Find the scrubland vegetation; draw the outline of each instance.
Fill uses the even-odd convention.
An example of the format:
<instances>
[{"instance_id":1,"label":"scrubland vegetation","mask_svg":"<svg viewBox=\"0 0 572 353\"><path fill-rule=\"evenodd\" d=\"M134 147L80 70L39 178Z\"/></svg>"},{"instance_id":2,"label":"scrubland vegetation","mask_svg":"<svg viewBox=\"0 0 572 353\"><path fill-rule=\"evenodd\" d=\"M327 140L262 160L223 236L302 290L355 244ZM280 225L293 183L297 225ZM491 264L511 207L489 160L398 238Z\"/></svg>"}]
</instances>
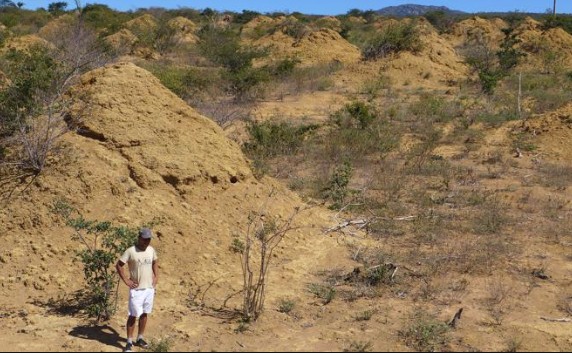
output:
<instances>
[{"instance_id":1,"label":"scrubland vegetation","mask_svg":"<svg viewBox=\"0 0 572 353\"><path fill-rule=\"evenodd\" d=\"M571 167L563 162L545 162L537 152L535 135L525 128L524 122L539 114L550 113L567 105L572 97L572 68L567 66L562 53L542 42L523 42L515 33L526 17L517 13L506 14L502 37L497 43L481 34L468 35L455 49L468 70L465 78L448 83L444 77L439 88L426 88L413 82L398 87L383 70L357 87L345 87L339 82L350 65L340 61L306 63L299 57L275 57L272 45L254 45L258 39L278 33L297 41L323 29L333 30L360 50L360 65L398 58L403 53L418 55L425 47L420 23L428 23L440 36L451 34L455 25L471 17L434 12L419 18L390 21L368 11L353 10L331 22L317 16L277 13L263 14L271 19L246 26L262 14L250 11L223 14L211 9L143 9L126 14L95 3L77 10L61 5L33 11L7 5L0 7L0 127L0 160L3 179L41 174L59 153L58 137L78 129L89 116L89 106L73 106L69 94L81 74L126 55L153 74L178 97L225 129L238 125L244 134L233 137L242 147L257 178L275 177L308 201L316 200L355 223L334 230L350 237L356 226L366 233L371 245L359 248L348 247L348 256L362 265L358 272L342 273L334 265L322 274L323 283L311 283L307 288L323 306L336 301L352 302L360 298L408 297L419 307L398 335L412 350L437 351L447 346L453 328L435 317L429 304L456 305L466 294L473 275L489 279L483 306L488 316L484 325L497 328L516 303L508 283L499 274L511 271L521 286L532 286L544 269L532 268L517 260L527 246L525 236L545 237L547 246L570 244L572 223L569 202L559 194L572 184ZM314 92L341 92L347 99L324 119L294 119L277 115L260 119L254 115L255 108L265 101L277 101ZM571 16L536 16L544 31L556 28L572 34ZM508 139L497 145L485 142L510 122L522 123L509 126ZM276 310L287 315L297 308L294 300L284 297ZM365 351L372 348L368 340L349 343L345 351ZM259 316L261 309L257 297L252 297L246 316ZM171 20L182 17L188 20L185 38ZM355 313L355 321L367 321L378 314L374 310ZM116 46L110 37L128 29L132 35ZM26 46L10 45L33 34L38 44ZM519 348L518 336L506 342L509 350ZM61 25L55 33L43 28L55 20ZM570 315L570 306L565 299L560 306L563 315ZM430 80L434 74L429 67L419 80ZM541 65L523 66L532 55ZM532 156L527 164L519 158L525 153ZM153 16L144 21L132 22L145 15Z\"/></svg>"}]
</instances>

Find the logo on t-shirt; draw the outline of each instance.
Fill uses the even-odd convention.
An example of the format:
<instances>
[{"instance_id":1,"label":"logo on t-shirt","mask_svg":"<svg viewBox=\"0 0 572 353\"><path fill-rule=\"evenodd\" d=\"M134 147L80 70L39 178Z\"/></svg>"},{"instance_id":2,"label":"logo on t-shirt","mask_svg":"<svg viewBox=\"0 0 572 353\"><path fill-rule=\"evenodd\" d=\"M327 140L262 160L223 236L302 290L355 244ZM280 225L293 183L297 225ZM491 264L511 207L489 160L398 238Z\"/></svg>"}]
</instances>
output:
<instances>
[{"instance_id":1,"label":"logo on t-shirt","mask_svg":"<svg viewBox=\"0 0 572 353\"><path fill-rule=\"evenodd\" d=\"M148 257L148 258L137 259L137 263L139 266L146 265L152 265L152 261L153 263L152 257Z\"/></svg>"}]
</instances>

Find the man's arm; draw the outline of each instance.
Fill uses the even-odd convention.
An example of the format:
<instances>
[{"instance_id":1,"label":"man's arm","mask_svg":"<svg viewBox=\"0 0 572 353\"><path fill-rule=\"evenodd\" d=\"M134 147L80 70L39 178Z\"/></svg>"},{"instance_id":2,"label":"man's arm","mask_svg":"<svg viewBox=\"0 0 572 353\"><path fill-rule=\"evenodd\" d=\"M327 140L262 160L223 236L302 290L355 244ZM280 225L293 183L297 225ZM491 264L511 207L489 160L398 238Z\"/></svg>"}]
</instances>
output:
<instances>
[{"instance_id":1,"label":"man's arm","mask_svg":"<svg viewBox=\"0 0 572 353\"><path fill-rule=\"evenodd\" d=\"M152 264L153 276L153 287L155 288L158 281L158 267L157 260L154 260Z\"/></svg>"},{"instance_id":2,"label":"man's arm","mask_svg":"<svg viewBox=\"0 0 572 353\"><path fill-rule=\"evenodd\" d=\"M116 269L119 276L122 280L129 288L134 289L138 287L138 283L126 277L123 270L123 266L126 264L120 260L118 260L116 264Z\"/></svg>"}]
</instances>

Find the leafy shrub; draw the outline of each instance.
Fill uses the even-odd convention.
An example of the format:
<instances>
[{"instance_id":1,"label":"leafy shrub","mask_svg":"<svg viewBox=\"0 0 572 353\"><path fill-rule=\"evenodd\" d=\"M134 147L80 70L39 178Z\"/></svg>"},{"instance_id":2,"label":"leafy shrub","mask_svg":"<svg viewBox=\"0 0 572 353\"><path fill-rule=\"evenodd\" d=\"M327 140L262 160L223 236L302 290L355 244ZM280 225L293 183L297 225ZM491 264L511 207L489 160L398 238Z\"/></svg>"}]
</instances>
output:
<instances>
[{"instance_id":1,"label":"leafy shrub","mask_svg":"<svg viewBox=\"0 0 572 353\"><path fill-rule=\"evenodd\" d=\"M134 17L133 13L127 12L118 12L103 4L87 4L82 10L82 17L87 25L92 28L100 31L101 38L114 33L115 33L121 29L124 23L128 21Z\"/></svg>"},{"instance_id":2,"label":"leafy shrub","mask_svg":"<svg viewBox=\"0 0 572 353\"><path fill-rule=\"evenodd\" d=\"M438 32L442 34L445 33L449 33L452 29L455 22L455 18L451 15L441 10L437 10L435 11L430 11L424 14L424 16Z\"/></svg>"},{"instance_id":3,"label":"leafy shrub","mask_svg":"<svg viewBox=\"0 0 572 353\"><path fill-rule=\"evenodd\" d=\"M41 103L38 98L38 92L48 91L52 86L53 81L57 76L57 71L62 67L51 57L47 48L40 46L34 46L27 51L9 50L5 56L1 59L3 63L3 70L7 75L11 82L11 84L0 92L0 125L2 134L12 134L17 127L24 123L24 117L37 115L41 108Z\"/></svg>"},{"instance_id":4,"label":"leafy shrub","mask_svg":"<svg viewBox=\"0 0 572 353\"><path fill-rule=\"evenodd\" d=\"M4 24L13 34L17 36L36 33L39 29L47 24L52 18L49 12L42 10L32 11L14 7L3 7L0 12L0 24Z\"/></svg>"},{"instance_id":5,"label":"leafy shrub","mask_svg":"<svg viewBox=\"0 0 572 353\"><path fill-rule=\"evenodd\" d=\"M374 344L370 341L353 341L342 351L347 352L367 352L371 350Z\"/></svg>"},{"instance_id":6,"label":"leafy shrub","mask_svg":"<svg viewBox=\"0 0 572 353\"><path fill-rule=\"evenodd\" d=\"M449 339L448 334L449 330L449 326L442 322L437 321L432 315L422 311L416 311L413 316L414 322L404 330L400 331L400 335L405 341L406 345L421 352L429 352L440 351Z\"/></svg>"},{"instance_id":7,"label":"leafy shrub","mask_svg":"<svg viewBox=\"0 0 572 353\"><path fill-rule=\"evenodd\" d=\"M283 78L292 74L297 65L302 61L297 58L284 58L274 65L271 69L273 75L279 78Z\"/></svg>"},{"instance_id":8,"label":"leafy shrub","mask_svg":"<svg viewBox=\"0 0 572 353\"><path fill-rule=\"evenodd\" d=\"M273 157L281 155L291 155L297 152L301 146L307 134L316 129L317 125L308 125L296 126L292 124L284 122L277 123L270 121L264 122L249 122L248 129L251 139L251 141L244 144L244 150L249 155L256 155L266 157Z\"/></svg>"},{"instance_id":9,"label":"leafy shrub","mask_svg":"<svg viewBox=\"0 0 572 353\"><path fill-rule=\"evenodd\" d=\"M160 80L163 85L174 93L181 98L185 98L188 94L188 89L189 85L187 79L189 72L187 69L179 67L166 64L145 64L144 67Z\"/></svg>"},{"instance_id":10,"label":"leafy shrub","mask_svg":"<svg viewBox=\"0 0 572 353\"><path fill-rule=\"evenodd\" d=\"M53 2L48 5L48 12L55 16L59 16L65 12L68 5L66 2L59 1L57 2Z\"/></svg>"},{"instance_id":11,"label":"leafy shrub","mask_svg":"<svg viewBox=\"0 0 572 353\"><path fill-rule=\"evenodd\" d=\"M76 17L73 22L59 30L57 35L47 36L51 43L50 48L39 45L32 46L24 50L9 49L0 59L0 63L9 80L9 85L0 92L0 133L2 145L9 144L14 153L9 165L26 173L39 174L46 165L48 155L56 150L58 140L77 120L83 107L77 106L75 117L71 118L68 109L72 103L68 91L81 74L106 63L108 56L94 32L84 27L80 19Z\"/></svg>"},{"instance_id":12,"label":"leafy shrub","mask_svg":"<svg viewBox=\"0 0 572 353\"><path fill-rule=\"evenodd\" d=\"M447 122L459 114L459 108L457 102L448 102L445 98L430 94L424 94L420 95L419 101L412 104L409 109L414 115L426 117L432 122Z\"/></svg>"},{"instance_id":13,"label":"leafy shrub","mask_svg":"<svg viewBox=\"0 0 572 353\"><path fill-rule=\"evenodd\" d=\"M265 68L253 68L253 60L267 56L268 54L267 50L263 49L248 47L242 47L240 43L240 36L236 32L229 28L224 28L208 25L202 28L198 33L199 39L198 46L202 54L208 59L215 64L220 65L226 69L227 73L223 78L229 81L228 89L238 100L249 99L249 93L258 85L269 80L269 74Z\"/></svg>"},{"instance_id":14,"label":"leafy shrub","mask_svg":"<svg viewBox=\"0 0 572 353\"><path fill-rule=\"evenodd\" d=\"M171 348L172 344L172 339L170 338L163 338L159 339L152 339L149 343L149 348L147 348L148 351L153 352L169 352Z\"/></svg>"},{"instance_id":15,"label":"leafy shrub","mask_svg":"<svg viewBox=\"0 0 572 353\"><path fill-rule=\"evenodd\" d=\"M338 209L344 206L344 202L349 193L348 185L349 185L353 172L353 169L351 165L347 160L342 165L337 167L333 172L326 188L324 191L324 197L333 201L331 208Z\"/></svg>"},{"instance_id":16,"label":"leafy shrub","mask_svg":"<svg viewBox=\"0 0 572 353\"><path fill-rule=\"evenodd\" d=\"M289 17L288 19L283 22L280 26L280 30L285 34L297 40L299 40L310 33L311 33L312 29L306 24L301 21L297 20L293 18Z\"/></svg>"},{"instance_id":17,"label":"leafy shrub","mask_svg":"<svg viewBox=\"0 0 572 353\"><path fill-rule=\"evenodd\" d=\"M558 14L554 16L550 15L544 16L542 20L543 25L543 29L547 30L553 28L561 28L568 32L568 33L572 34L572 17L568 15Z\"/></svg>"},{"instance_id":18,"label":"leafy shrub","mask_svg":"<svg viewBox=\"0 0 572 353\"><path fill-rule=\"evenodd\" d=\"M88 285L87 292L88 302L86 308L88 315L95 318L99 321L109 319L114 313L116 307L112 293L117 284L118 277L112 265L116 262L118 257L130 246L134 244L137 237L137 229L120 226L116 227L109 222L87 221L82 217L75 219L69 219L66 224L76 231L74 238L84 244L85 249L78 251L77 255L84 267L84 276Z\"/></svg>"},{"instance_id":19,"label":"leafy shrub","mask_svg":"<svg viewBox=\"0 0 572 353\"><path fill-rule=\"evenodd\" d=\"M154 35L152 43L153 48L157 50L160 54L164 54L168 53L172 51L179 46L180 42L180 38L178 34L177 28L176 28L168 23L169 17L163 16L158 19L157 27L154 32Z\"/></svg>"},{"instance_id":20,"label":"leafy shrub","mask_svg":"<svg viewBox=\"0 0 572 353\"><path fill-rule=\"evenodd\" d=\"M288 314L289 313L294 309L295 305L296 304L294 300L286 298L282 298L281 300L280 298L278 309L279 312Z\"/></svg>"},{"instance_id":21,"label":"leafy shrub","mask_svg":"<svg viewBox=\"0 0 572 353\"><path fill-rule=\"evenodd\" d=\"M335 124L340 127L345 128L357 127L361 129L367 128L377 117L377 113L374 108L374 107L363 102L356 101L347 104L340 110L333 114L332 119Z\"/></svg>"},{"instance_id":22,"label":"leafy shrub","mask_svg":"<svg viewBox=\"0 0 572 353\"><path fill-rule=\"evenodd\" d=\"M409 51L415 53L419 52L422 48L422 44L419 32L416 27L416 22L411 22L409 23L401 23L389 26L378 35L366 43L362 50L362 54L365 60L375 60L386 56L393 53L397 53L403 51Z\"/></svg>"},{"instance_id":23,"label":"leafy shrub","mask_svg":"<svg viewBox=\"0 0 572 353\"><path fill-rule=\"evenodd\" d=\"M308 287L308 290L317 297L323 300L323 304L328 304L335 298L336 294L336 290L333 286L329 285L324 285L315 283L311 283Z\"/></svg>"},{"instance_id":24,"label":"leafy shrub","mask_svg":"<svg viewBox=\"0 0 572 353\"><path fill-rule=\"evenodd\" d=\"M322 159L338 161L350 158L356 162L372 156L381 157L396 147L399 141L400 132L385 120L378 118L375 109L371 108L367 105L358 104L354 105L350 104L349 110L345 107L331 115L330 120L333 126L323 136L319 136L321 149L315 149L315 153L323 153Z\"/></svg>"},{"instance_id":25,"label":"leafy shrub","mask_svg":"<svg viewBox=\"0 0 572 353\"><path fill-rule=\"evenodd\" d=\"M511 33L512 29L504 29L505 36L499 50L495 51L490 43L480 35L470 39L465 45L464 53L466 62L477 72L483 93L490 95L493 94L500 80L507 76L512 68L518 65L520 58L525 55L521 50L516 47L518 40L515 35Z\"/></svg>"}]
</instances>

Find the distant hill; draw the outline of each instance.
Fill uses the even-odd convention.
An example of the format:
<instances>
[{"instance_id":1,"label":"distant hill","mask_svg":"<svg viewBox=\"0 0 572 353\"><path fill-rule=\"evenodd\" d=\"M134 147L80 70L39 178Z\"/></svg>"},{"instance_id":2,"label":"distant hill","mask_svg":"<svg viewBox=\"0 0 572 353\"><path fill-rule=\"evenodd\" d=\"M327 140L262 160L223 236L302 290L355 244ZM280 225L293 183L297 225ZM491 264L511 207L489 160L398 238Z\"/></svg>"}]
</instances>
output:
<instances>
[{"instance_id":1,"label":"distant hill","mask_svg":"<svg viewBox=\"0 0 572 353\"><path fill-rule=\"evenodd\" d=\"M423 15L428 12L435 11L442 11L448 14L464 14L465 12L450 9L444 6L430 6L411 4L405 4L403 5L386 7L376 11L377 14L381 15L402 17L411 16L416 16Z\"/></svg>"}]
</instances>

